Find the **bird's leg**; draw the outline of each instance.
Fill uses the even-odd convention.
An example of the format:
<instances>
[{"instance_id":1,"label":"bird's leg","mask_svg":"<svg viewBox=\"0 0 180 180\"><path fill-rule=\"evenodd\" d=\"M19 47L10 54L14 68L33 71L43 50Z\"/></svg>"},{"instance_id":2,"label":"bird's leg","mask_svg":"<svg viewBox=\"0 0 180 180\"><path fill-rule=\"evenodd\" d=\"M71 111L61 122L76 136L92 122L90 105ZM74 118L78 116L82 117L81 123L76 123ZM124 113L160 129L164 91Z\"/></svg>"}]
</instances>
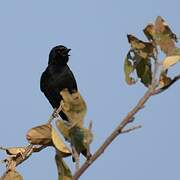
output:
<instances>
[{"instance_id":1,"label":"bird's leg","mask_svg":"<svg viewBox=\"0 0 180 180\"><path fill-rule=\"evenodd\" d=\"M53 119L57 117L56 112L57 108L54 108L53 112L52 113L49 118L48 123L50 124L51 123Z\"/></svg>"},{"instance_id":2,"label":"bird's leg","mask_svg":"<svg viewBox=\"0 0 180 180\"><path fill-rule=\"evenodd\" d=\"M54 109L50 117L49 118L48 123L51 123L54 118L58 118L59 117L59 113L62 109L61 105L57 108L59 109L55 108Z\"/></svg>"},{"instance_id":3,"label":"bird's leg","mask_svg":"<svg viewBox=\"0 0 180 180\"><path fill-rule=\"evenodd\" d=\"M58 116L57 108L55 108L52 114L53 118L57 118Z\"/></svg>"},{"instance_id":4,"label":"bird's leg","mask_svg":"<svg viewBox=\"0 0 180 180\"><path fill-rule=\"evenodd\" d=\"M55 112L56 118L62 109L61 104L60 105L58 108L58 110L57 108Z\"/></svg>"}]
</instances>

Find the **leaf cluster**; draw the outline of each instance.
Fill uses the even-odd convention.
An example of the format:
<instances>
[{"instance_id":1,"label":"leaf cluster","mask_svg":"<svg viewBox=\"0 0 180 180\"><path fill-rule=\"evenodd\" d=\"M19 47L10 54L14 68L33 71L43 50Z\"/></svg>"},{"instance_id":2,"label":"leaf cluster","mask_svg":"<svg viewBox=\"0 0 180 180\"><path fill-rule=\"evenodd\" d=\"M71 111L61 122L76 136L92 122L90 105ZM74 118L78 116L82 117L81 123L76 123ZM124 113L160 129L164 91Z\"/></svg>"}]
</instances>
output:
<instances>
[{"instance_id":1,"label":"leaf cluster","mask_svg":"<svg viewBox=\"0 0 180 180\"><path fill-rule=\"evenodd\" d=\"M172 80L171 78L167 76L168 71L169 67L177 63L180 59L180 48L176 47L176 43L178 39L175 33L172 32L170 28L167 24L162 17L158 16L154 24L151 23L146 26L143 30L144 33L148 40L147 42L140 40L136 37L134 35L130 34L127 35L128 40L129 44L130 42L131 48L127 54L124 63L125 81L126 79L127 84L131 85L136 83L137 81L132 75L133 72L136 72L137 77L140 79L141 83L145 85L147 87L152 84L152 79L154 71L155 65L157 62L158 49L162 49L161 50L165 55L165 57L162 62L162 67L160 79L160 86L162 87L168 85Z\"/></svg>"}]
</instances>

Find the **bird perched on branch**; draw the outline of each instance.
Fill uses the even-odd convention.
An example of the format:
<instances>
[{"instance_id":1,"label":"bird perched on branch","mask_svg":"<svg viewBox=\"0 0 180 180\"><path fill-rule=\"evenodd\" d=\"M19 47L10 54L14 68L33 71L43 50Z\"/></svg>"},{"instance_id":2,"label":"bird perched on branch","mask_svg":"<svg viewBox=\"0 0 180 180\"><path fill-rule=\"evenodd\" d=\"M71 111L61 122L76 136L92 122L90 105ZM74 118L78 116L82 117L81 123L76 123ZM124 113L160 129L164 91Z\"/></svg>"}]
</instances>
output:
<instances>
[{"instance_id":1,"label":"bird perched on branch","mask_svg":"<svg viewBox=\"0 0 180 180\"><path fill-rule=\"evenodd\" d=\"M59 108L60 104L61 99L62 101L62 96L60 95L60 91L61 91L66 88L67 88L70 93L77 91L77 84L74 76L68 65L67 65L69 58L70 55L68 54L71 49L69 49L63 45L59 45L51 49L49 56L48 66L44 72L42 74L40 82L40 88L54 109L55 109ZM67 116L66 116L61 110L59 114L63 120L68 120Z\"/></svg>"}]
</instances>

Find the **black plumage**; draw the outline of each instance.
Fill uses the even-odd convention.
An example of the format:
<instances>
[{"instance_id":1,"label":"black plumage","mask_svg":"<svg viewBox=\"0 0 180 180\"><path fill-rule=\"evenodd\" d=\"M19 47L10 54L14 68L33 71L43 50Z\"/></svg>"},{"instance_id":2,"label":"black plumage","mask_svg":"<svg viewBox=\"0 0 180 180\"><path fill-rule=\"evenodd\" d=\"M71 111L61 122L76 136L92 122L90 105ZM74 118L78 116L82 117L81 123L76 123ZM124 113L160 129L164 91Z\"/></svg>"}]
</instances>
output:
<instances>
[{"instance_id":1,"label":"black plumage","mask_svg":"<svg viewBox=\"0 0 180 180\"><path fill-rule=\"evenodd\" d=\"M77 84L74 76L68 65L67 65L69 58L70 55L68 54L71 49L66 48L65 46L60 45L55 47L50 51L49 57L48 66L44 72L42 74L40 82L40 88L42 92L43 92L53 108L57 108L60 106L60 102L62 99L61 94L60 96L60 91L66 88L70 91L70 93L77 91ZM61 111L59 114L63 120L68 120L65 114Z\"/></svg>"}]
</instances>

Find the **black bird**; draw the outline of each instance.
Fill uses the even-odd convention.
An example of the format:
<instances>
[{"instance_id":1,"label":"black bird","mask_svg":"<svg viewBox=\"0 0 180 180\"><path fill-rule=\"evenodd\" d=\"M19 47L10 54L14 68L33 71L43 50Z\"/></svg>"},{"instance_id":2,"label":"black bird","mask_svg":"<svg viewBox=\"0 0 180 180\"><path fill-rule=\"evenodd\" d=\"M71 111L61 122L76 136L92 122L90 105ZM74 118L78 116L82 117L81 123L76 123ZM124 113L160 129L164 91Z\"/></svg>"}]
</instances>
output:
<instances>
[{"instance_id":1,"label":"black bird","mask_svg":"<svg viewBox=\"0 0 180 180\"><path fill-rule=\"evenodd\" d=\"M60 95L60 91L66 88L72 93L76 91L77 91L77 84L74 76L68 65L67 65L69 58L70 55L68 54L71 49L69 49L63 45L59 45L51 49L49 56L48 66L44 72L42 74L40 82L40 88L42 92L43 92L53 108L58 108L60 105L60 101L62 100L62 96ZM61 111L59 114L63 120L68 120L67 116Z\"/></svg>"}]
</instances>

